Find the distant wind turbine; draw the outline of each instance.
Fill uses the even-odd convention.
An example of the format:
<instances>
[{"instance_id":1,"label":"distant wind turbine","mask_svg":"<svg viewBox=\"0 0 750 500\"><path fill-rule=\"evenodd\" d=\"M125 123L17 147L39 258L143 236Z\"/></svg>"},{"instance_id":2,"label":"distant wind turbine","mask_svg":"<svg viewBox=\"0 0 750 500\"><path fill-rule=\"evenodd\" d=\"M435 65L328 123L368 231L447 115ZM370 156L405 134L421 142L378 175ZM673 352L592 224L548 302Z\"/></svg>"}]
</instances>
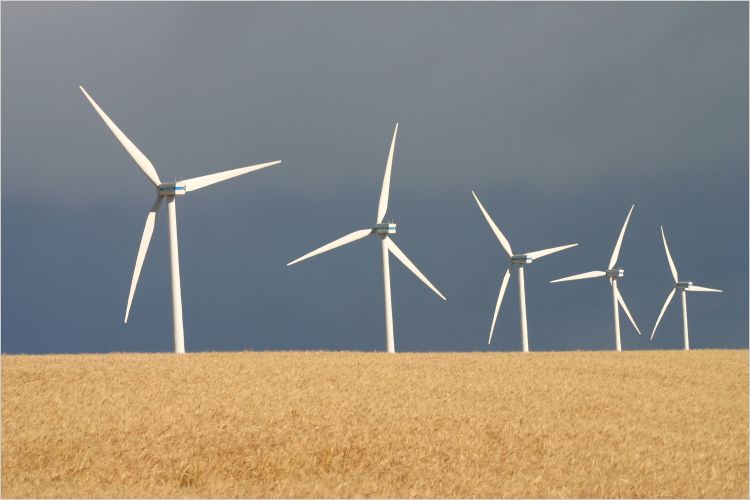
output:
<instances>
[{"instance_id":1,"label":"distant wind turbine","mask_svg":"<svg viewBox=\"0 0 750 500\"><path fill-rule=\"evenodd\" d=\"M621 346L619 316L619 307L620 305L640 336L641 333L630 312L622 296L618 290L617 279L624 277L624 270L620 268L615 268L626 229L634 207L634 204L628 213L624 224L618 238L606 271L592 271L571 276L551 281L553 283L583 279L608 276L612 288L614 316L615 334L616 350L621 352Z\"/></svg>"},{"instance_id":2,"label":"distant wind turbine","mask_svg":"<svg viewBox=\"0 0 750 500\"><path fill-rule=\"evenodd\" d=\"M688 322L686 296L686 291L705 292L717 292L721 294L722 290L715 289L694 285L689 281L679 281L678 274L669 250L662 226L660 226L661 233L664 247L672 276L674 280L674 288L670 291L653 328L651 338L652 340L661 319L678 289L681 293L684 342L684 349L689 351Z\"/></svg>"},{"instance_id":3,"label":"distant wind turbine","mask_svg":"<svg viewBox=\"0 0 750 500\"><path fill-rule=\"evenodd\" d=\"M277 161L239 168L185 180L172 182L162 182L150 160L134 145L88 94L83 87L79 86L84 95L104 122L156 189L157 197L147 216L137 256L126 309L124 322L127 323L132 302L141 270L155 226L155 220L164 197L167 201L171 272L174 348L176 353L185 353L178 251L176 209L175 198L222 181L257 170L281 163Z\"/></svg>"},{"instance_id":4,"label":"distant wind turbine","mask_svg":"<svg viewBox=\"0 0 750 500\"><path fill-rule=\"evenodd\" d=\"M358 230L351 233L306 254L288 263L287 267L304 260L375 234L381 237L384 284L385 314L386 346L389 353L395 353L391 299L389 260L389 251L399 260L426 285L442 299L447 300L387 235L396 234L396 223L383 223L387 210L391 172L398 127L397 123L394 132L388 158L380 197L375 225L371 228Z\"/></svg>"},{"instance_id":5,"label":"distant wind turbine","mask_svg":"<svg viewBox=\"0 0 750 500\"><path fill-rule=\"evenodd\" d=\"M519 300L522 344L523 352L529 352L526 313L525 289L524 280L524 266L531 264L534 260L578 245L577 243L560 246L542 250L520 254L514 254L509 242L494 222L483 206L476 194L472 190L472 194L490 227L499 241L501 246L507 255L510 261L509 266L504 275L494 313L488 341L488 345L491 341L495 325L503 298L510 278L511 270L514 266L517 270L519 287Z\"/></svg>"}]
</instances>

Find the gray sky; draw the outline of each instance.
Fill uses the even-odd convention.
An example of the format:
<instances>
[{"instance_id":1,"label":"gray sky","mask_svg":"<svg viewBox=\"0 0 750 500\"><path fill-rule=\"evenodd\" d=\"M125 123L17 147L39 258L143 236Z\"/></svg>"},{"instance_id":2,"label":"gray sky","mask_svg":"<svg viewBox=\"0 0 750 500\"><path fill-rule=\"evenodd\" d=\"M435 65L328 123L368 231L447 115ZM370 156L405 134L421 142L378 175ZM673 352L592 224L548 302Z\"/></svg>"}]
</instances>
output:
<instances>
[{"instance_id":1,"label":"gray sky","mask_svg":"<svg viewBox=\"0 0 750 500\"><path fill-rule=\"evenodd\" d=\"M400 121L388 216L399 224L396 242L449 299L443 303L394 259L390 259L397 350L520 350L517 283L512 279L490 347L487 334L506 258L470 195L473 188L515 248L523 252L577 241L581 246L536 262L525 273L531 350L610 349L614 346L610 292L604 279L549 285L552 278L605 267L630 204L636 205L618 264L627 271L619 287L642 330L649 333L672 283L658 230L663 223L681 278L725 290L724 294L689 294L691 347L748 347L748 15L746 3L227 3L2 3L2 352L169 351L172 347L166 214L160 214L127 326L121 323L144 218L155 196L149 183L76 88L80 83L155 165L162 179L185 178L280 158L284 164L203 190L177 201L187 350L290 349L384 350L382 280L379 243L372 238L286 269L285 263L335 238L373 223L394 122ZM682 343L679 301L672 303L653 342L637 336L621 315L623 349L678 348Z\"/></svg>"}]
</instances>

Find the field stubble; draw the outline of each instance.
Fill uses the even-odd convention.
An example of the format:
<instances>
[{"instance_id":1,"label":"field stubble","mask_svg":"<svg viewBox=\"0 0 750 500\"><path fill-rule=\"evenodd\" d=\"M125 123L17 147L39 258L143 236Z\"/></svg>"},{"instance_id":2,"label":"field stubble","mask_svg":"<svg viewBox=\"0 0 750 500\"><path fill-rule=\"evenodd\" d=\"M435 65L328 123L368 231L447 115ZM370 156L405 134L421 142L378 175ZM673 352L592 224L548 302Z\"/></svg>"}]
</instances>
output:
<instances>
[{"instance_id":1,"label":"field stubble","mask_svg":"<svg viewBox=\"0 0 750 500\"><path fill-rule=\"evenodd\" d=\"M379 353L307 352L76 355L72 356L2 356L2 493L4 497L679 497L748 497L748 351L743 351L637 352L383 354Z\"/></svg>"}]
</instances>

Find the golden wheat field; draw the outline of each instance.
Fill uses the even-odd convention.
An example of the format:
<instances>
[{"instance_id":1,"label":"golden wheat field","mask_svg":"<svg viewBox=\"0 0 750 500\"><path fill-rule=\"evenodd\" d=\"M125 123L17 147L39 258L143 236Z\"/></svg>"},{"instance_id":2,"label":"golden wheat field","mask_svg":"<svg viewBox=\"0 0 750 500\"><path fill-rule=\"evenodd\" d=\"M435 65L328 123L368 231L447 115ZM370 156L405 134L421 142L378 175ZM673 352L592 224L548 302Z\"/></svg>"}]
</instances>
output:
<instances>
[{"instance_id":1,"label":"golden wheat field","mask_svg":"<svg viewBox=\"0 0 750 500\"><path fill-rule=\"evenodd\" d=\"M748 351L630 352L400 354L335 352L65 355L2 357L2 497L704 497L748 497Z\"/></svg>"}]
</instances>

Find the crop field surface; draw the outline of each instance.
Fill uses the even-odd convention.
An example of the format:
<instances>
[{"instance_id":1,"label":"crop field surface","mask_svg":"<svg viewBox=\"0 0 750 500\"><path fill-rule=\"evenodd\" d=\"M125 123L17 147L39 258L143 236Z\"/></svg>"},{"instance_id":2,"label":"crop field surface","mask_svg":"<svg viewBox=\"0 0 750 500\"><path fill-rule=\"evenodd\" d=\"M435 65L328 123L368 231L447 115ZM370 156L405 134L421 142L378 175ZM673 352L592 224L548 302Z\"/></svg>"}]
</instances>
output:
<instances>
[{"instance_id":1,"label":"crop field surface","mask_svg":"<svg viewBox=\"0 0 750 500\"><path fill-rule=\"evenodd\" d=\"M624 352L399 354L338 352L243 352L237 353L2 356L2 497L44 497L174 497L430 497L555 497L748 498L748 350Z\"/></svg>"}]
</instances>

